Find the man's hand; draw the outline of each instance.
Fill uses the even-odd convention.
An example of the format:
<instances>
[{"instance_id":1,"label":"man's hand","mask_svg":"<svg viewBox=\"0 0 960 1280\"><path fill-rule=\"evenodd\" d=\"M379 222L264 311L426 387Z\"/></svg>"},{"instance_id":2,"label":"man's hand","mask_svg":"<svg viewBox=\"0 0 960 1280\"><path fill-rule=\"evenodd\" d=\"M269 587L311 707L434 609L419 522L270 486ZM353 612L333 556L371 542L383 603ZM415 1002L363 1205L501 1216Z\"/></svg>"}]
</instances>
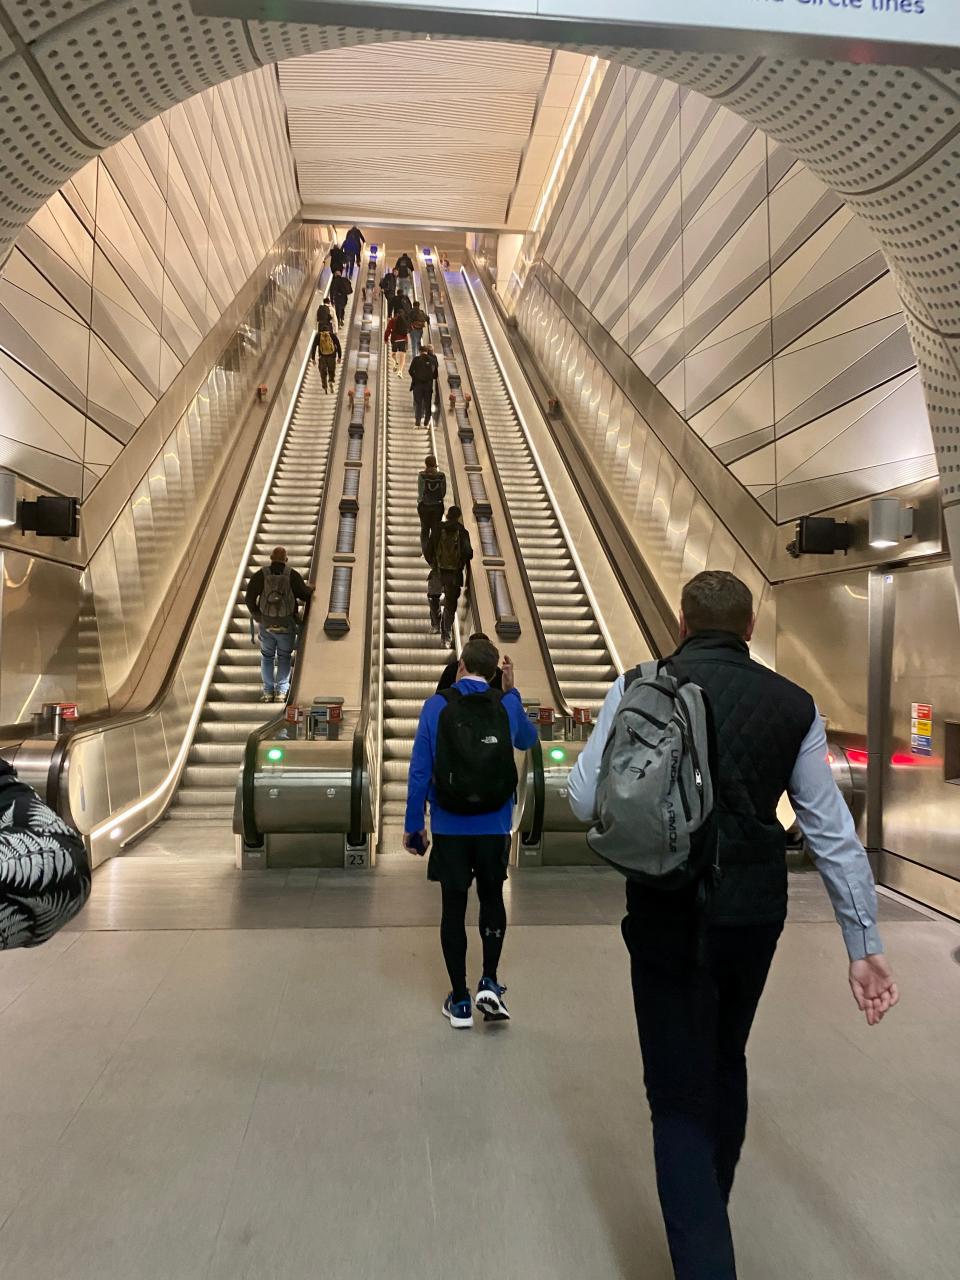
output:
<instances>
[{"instance_id":1,"label":"man's hand","mask_svg":"<svg viewBox=\"0 0 960 1280\"><path fill-rule=\"evenodd\" d=\"M898 1003L899 993L889 965L882 954L868 956L862 960L851 961L849 971L849 982L855 1000L860 1010L864 1012L868 1025L877 1025L891 1008Z\"/></svg>"},{"instance_id":2,"label":"man's hand","mask_svg":"<svg viewBox=\"0 0 960 1280\"><path fill-rule=\"evenodd\" d=\"M515 688L515 673L513 661L508 654L504 654L502 662L502 690L505 694Z\"/></svg>"},{"instance_id":3,"label":"man's hand","mask_svg":"<svg viewBox=\"0 0 960 1280\"><path fill-rule=\"evenodd\" d=\"M403 836L403 847L409 852L418 856L424 856L429 846L429 842L426 829L423 829L416 833L409 833L405 832Z\"/></svg>"}]
</instances>

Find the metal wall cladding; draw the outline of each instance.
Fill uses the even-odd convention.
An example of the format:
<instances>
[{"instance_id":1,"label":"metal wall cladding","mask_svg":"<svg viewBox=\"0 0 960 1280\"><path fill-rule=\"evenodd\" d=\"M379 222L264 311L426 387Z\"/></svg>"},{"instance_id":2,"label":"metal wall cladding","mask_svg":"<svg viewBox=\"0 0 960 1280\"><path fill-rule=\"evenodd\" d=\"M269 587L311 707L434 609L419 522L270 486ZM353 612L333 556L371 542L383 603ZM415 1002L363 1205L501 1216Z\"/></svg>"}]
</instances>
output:
<instances>
[{"instance_id":1,"label":"metal wall cladding","mask_svg":"<svg viewBox=\"0 0 960 1280\"><path fill-rule=\"evenodd\" d=\"M32 216L0 274L0 463L41 488L86 499L120 460L157 403L296 214L300 203L283 128L283 111L272 69L262 69L213 89L145 124L81 168Z\"/></svg>"},{"instance_id":2,"label":"metal wall cladding","mask_svg":"<svg viewBox=\"0 0 960 1280\"><path fill-rule=\"evenodd\" d=\"M884 784L883 846L890 852L960 880L960 786L944 781L944 722L960 722L960 686L957 679L957 656L960 651L960 630L951 565L945 564L924 569L898 570L891 577L895 608L890 685L890 727ZM931 704L933 711L932 756L915 754L911 742L911 713L913 703Z\"/></svg>"},{"instance_id":3,"label":"metal wall cladding","mask_svg":"<svg viewBox=\"0 0 960 1280\"><path fill-rule=\"evenodd\" d=\"M582 440L617 509L632 532L641 553L667 602L678 611L683 583L705 568L725 568L738 574L753 590L759 618L754 650L763 661L774 662L775 636L769 588L762 572L733 537L705 496L697 491L644 418L598 360L547 291L536 279L529 279L517 312L518 326L535 355L548 382L563 403L571 426ZM768 520L758 509L757 521Z\"/></svg>"},{"instance_id":4,"label":"metal wall cladding","mask_svg":"<svg viewBox=\"0 0 960 1280\"><path fill-rule=\"evenodd\" d=\"M536 256L560 279L624 356L647 377L756 502L778 522L937 475L933 438L897 288L870 228L796 156L725 105L645 71L612 66L545 234L537 241ZM597 373L587 355L582 358L569 402L577 411L590 409ZM520 275L535 258L529 243L521 259Z\"/></svg>"},{"instance_id":5,"label":"metal wall cladding","mask_svg":"<svg viewBox=\"0 0 960 1280\"><path fill-rule=\"evenodd\" d=\"M776 670L811 692L830 730L866 739L868 703L868 640L869 606L867 571L855 571L781 584L775 588L776 616Z\"/></svg>"}]
</instances>

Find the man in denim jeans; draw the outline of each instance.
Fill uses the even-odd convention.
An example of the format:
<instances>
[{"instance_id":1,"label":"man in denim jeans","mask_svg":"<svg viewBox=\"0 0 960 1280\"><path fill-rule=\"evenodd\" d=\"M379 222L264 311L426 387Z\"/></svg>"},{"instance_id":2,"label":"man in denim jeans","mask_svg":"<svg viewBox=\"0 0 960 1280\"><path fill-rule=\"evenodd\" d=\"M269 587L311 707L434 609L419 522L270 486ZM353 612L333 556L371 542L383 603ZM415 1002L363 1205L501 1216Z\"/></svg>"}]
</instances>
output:
<instances>
[{"instance_id":1,"label":"man in denim jeans","mask_svg":"<svg viewBox=\"0 0 960 1280\"><path fill-rule=\"evenodd\" d=\"M305 583L300 575L288 566L286 549L279 546L272 551L270 565L264 570L259 570L252 576L246 594L246 605L259 628L263 690L261 702L285 701L289 691L292 657L297 638L297 601L308 602L314 589Z\"/></svg>"}]
</instances>

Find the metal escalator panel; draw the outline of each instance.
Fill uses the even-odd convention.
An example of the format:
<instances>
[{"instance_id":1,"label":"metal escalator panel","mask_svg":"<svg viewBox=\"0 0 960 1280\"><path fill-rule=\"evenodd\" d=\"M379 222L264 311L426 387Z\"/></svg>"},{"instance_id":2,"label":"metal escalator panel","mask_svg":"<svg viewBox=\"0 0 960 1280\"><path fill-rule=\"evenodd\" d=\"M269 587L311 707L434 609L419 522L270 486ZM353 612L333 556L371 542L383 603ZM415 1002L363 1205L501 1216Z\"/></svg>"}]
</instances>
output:
<instances>
[{"instance_id":1,"label":"metal escalator panel","mask_svg":"<svg viewBox=\"0 0 960 1280\"><path fill-rule=\"evenodd\" d=\"M384 647L383 760L381 776L381 819L384 826L401 826L405 804L407 775L417 721L424 700L434 691L440 670L446 657L436 634L431 630L426 596L427 566L422 556L417 505L417 477L424 457L432 450L430 429L415 426L408 376L398 377L385 359L383 420L386 454L386 495L384 600L383 605Z\"/></svg>"},{"instance_id":2,"label":"metal escalator panel","mask_svg":"<svg viewBox=\"0 0 960 1280\"><path fill-rule=\"evenodd\" d=\"M504 498L522 554L524 568L562 695L570 706L589 707L595 716L617 672L557 512L507 390L488 339L462 276L451 272L446 275L447 286L488 441L490 455L499 472Z\"/></svg>"},{"instance_id":3,"label":"metal escalator panel","mask_svg":"<svg viewBox=\"0 0 960 1280\"><path fill-rule=\"evenodd\" d=\"M253 546L253 551L224 641L175 800L168 811L170 819L212 819L229 824L232 818L236 783L248 734L271 714L261 701L259 645L252 642L249 616L243 597L252 574L269 563L271 551L278 545L286 547L290 566L307 579L332 445L337 399L335 392L323 393L316 364L309 360L299 388L287 435L263 510Z\"/></svg>"}]
</instances>

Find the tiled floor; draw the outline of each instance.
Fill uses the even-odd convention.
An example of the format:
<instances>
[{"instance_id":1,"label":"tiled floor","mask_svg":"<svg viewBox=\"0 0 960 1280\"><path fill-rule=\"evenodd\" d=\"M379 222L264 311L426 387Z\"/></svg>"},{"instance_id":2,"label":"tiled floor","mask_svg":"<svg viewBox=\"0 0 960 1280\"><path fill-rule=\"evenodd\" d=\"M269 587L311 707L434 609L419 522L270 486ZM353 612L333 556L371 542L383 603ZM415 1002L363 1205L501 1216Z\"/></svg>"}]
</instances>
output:
<instances>
[{"instance_id":1,"label":"tiled floor","mask_svg":"<svg viewBox=\"0 0 960 1280\"><path fill-rule=\"evenodd\" d=\"M481 1280L667 1280L669 1273L658 1215L624 956L616 928L621 886L603 871L529 872L511 879L512 920L505 967L515 1018L511 1025L453 1034L438 1013L444 985L435 929L437 902L417 863L387 862L370 877L316 872L241 878L226 859L157 853L119 860L98 874L93 901L76 928L37 950L0 957L0 1277L21 1280ZM960 1042L959 928L887 900L884 931L903 986L903 1004L878 1030L861 1025L849 998L838 932L810 878L795 882L796 917L786 930L752 1043L753 1113L734 1211L743 1280L957 1280L960 1251L960 1096L956 1087Z\"/></svg>"}]
</instances>

